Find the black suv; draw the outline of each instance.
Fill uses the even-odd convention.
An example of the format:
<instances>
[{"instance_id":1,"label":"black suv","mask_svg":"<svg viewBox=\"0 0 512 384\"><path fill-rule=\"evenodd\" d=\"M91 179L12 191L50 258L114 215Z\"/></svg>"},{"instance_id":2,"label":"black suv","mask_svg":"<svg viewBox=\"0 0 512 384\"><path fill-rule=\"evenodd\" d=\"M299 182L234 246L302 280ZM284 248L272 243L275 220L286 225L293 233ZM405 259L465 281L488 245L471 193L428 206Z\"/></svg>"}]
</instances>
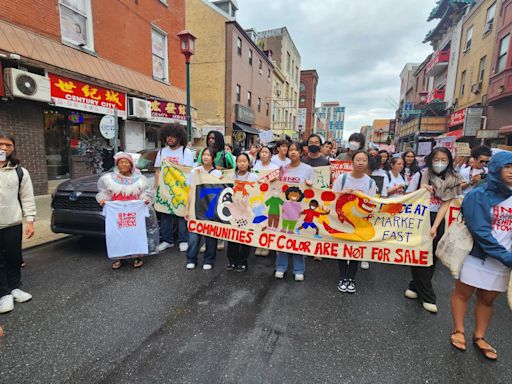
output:
<instances>
[{"instance_id":1,"label":"black suv","mask_svg":"<svg viewBox=\"0 0 512 384\"><path fill-rule=\"evenodd\" d=\"M52 198L52 209L51 228L53 232L89 236L104 236L104 218L102 215L102 208L95 199L96 194L98 193L97 186L98 179L104 174L98 174L71 180L65 181L58 186ZM154 179L154 162L159 149L145 150L137 153L136 166L150 181L152 186Z\"/></svg>"}]
</instances>

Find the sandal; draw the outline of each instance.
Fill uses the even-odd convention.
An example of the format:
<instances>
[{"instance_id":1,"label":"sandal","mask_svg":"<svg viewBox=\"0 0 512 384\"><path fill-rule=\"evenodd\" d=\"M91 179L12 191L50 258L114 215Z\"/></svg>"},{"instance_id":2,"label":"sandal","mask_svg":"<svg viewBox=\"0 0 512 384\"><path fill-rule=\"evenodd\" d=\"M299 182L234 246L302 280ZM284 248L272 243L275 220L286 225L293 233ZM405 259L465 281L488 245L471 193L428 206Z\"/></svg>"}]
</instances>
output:
<instances>
[{"instance_id":1,"label":"sandal","mask_svg":"<svg viewBox=\"0 0 512 384\"><path fill-rule=\"evenodd\" d=\"M473 342L475 345L487 359L492 360L496 360L498 356L496 350L483 338L485 337L473 337ZM479 341L483 341L487 344L488 348L483 347L478 344ZM489 354L494 354L492 355Z\"/></svg>"},{"instance_id":2,"label":"sandal","mask_svg":"<svg viewBox=\"0 0 512 384\"><path fill-rule=\"evenodd\" d=\"M112 264L112 269L115 270L120 269L122 266L122 261L120 260L118 260L113 263Z\"/></svg>"},{"instance_id":3,"label":"sandal","mask_svg":"<svg viewBox=\"0 0 512 384\"><path fill-rule=\"evenodd\" d=\"M461 351L466 351L466 343L464 335L464 331L456 330L454 330L451 335L450 340L451 343L453 347ZM454 336L458 334L461 334L463 339L462 341L455 338Z\"/></svg>"},{"instance_id":4,"label":"sandal","mask_svg":"<svg viewBox=\"0 0 512 384\"><path fill-rule=\"evenodd\" d=\"M136 258L133 263L133 268L139 268L143 266L144 264L143 260L140 258Z\"/></svg>"}]
</instances>

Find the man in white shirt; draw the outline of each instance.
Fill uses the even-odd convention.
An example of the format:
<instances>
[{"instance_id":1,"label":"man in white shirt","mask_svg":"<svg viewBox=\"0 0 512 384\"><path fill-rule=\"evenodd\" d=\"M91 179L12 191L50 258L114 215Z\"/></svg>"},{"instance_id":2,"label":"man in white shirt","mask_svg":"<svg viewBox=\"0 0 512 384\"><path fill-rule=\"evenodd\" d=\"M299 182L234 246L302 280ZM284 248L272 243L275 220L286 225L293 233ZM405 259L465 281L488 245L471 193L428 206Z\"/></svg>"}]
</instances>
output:
<instances>
[{"instance_id":1,"label":"man in white shirt","mask_svg":"<svg viewBox=\"0 0 512 384\"><path fill-rule=\"evenodd\" d=\"M188 142L186 128L179 124L173 124L166 124L161 127L161 136L166 138L166 146L158 152L155 162L155 191L158 187L158 183L160 172L161 162L165 159L176 165L194 166L194 158L192 152L186 147ZM177 231L179 247L181 252L186 252L188 248L188 232L186 219L172 214L161 213L161 237L162 241L159 246L159 251L162 251L174 245L174 239Z\"/></svg>"},{"instance_id":2,"label":"man in white shirt","mask_svg":"<svg viewBox=\"0 0 512 384\"><path fill-rule=\"evenodd\" d=\"M473 148L471 154L474 160L471 166L466 167L460 170L460 174L465 182L462 187L463 189L463 194L466 195L470 191L480 184L485 182L488 172L486 167L489 162L492 155L492 152L490 148L484 145L480 145Z\"/></svg>"}]
</instances>

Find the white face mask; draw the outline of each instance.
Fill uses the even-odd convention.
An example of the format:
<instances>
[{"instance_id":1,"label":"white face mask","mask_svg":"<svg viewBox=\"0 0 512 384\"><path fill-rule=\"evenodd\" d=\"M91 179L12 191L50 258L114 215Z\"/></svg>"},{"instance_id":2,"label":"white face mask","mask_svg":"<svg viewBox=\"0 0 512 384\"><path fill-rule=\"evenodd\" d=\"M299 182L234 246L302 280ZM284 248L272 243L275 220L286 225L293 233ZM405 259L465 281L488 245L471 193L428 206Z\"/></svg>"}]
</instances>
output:
<instances>
[{"instance_id":1,"label":"white face mask","mask_svg":"<svg viewBox=\"0 0 512 384\"><path fill-rule=\"evenodd\" d=\"M348 146L351 151L355 151L359 149L360 147L360 143L355 141L350 141L348 144Z\"/></svg>"},{"instance_id":2,"label":"white face mask","mask_svg":"<svg viewBox=\"0 0 512 384\"><path fill-rule=\"evenodd\" d=\"M443 172L447 168L448 164L449 163L441 162L443 161L433 162L433 168L434 172L438 174Z\"/></svg>"}]
</instances>

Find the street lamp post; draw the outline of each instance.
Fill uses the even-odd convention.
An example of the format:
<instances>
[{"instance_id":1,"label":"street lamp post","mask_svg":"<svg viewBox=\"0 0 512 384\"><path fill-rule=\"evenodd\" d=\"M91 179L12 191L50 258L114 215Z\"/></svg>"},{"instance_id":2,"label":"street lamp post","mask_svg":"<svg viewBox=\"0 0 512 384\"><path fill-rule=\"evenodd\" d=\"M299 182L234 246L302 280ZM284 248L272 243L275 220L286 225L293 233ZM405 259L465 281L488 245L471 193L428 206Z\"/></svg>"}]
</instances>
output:
<instances>
[{"instance_id":1,"label":"street lamp post","mask_svg":"<svg viewBox=\"0 0 512 384\"><path fill-rule=\"evenodd\" d=\"M195 44L196 37L191 34L188 30L184 30L178 33L180 40L181 53L185 56L186 62L186 94L187 100L186 104L187 126L188 140L191 141L192 139L191 110L190 112L190 57L194 54Z\"/></svg>"}]
</instances>

